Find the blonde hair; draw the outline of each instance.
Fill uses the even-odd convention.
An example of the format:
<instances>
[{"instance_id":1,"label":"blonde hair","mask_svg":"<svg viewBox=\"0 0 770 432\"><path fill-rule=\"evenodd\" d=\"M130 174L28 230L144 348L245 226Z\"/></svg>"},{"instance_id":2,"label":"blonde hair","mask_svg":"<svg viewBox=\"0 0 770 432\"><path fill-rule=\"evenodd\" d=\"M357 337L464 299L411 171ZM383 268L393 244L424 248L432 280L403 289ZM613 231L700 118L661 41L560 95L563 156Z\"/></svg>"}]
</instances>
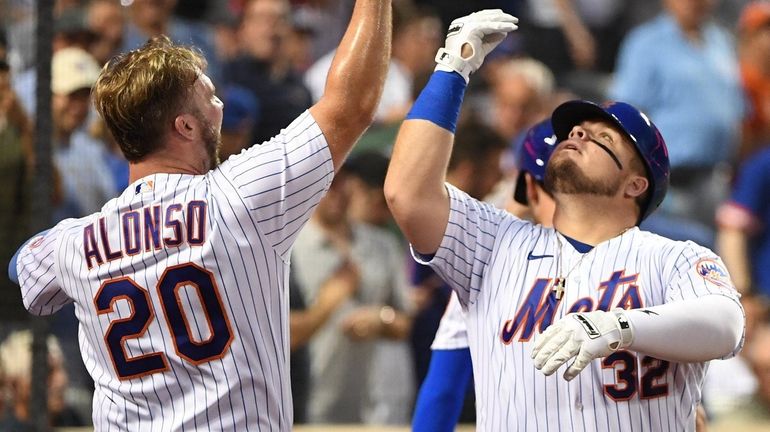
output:
<instances>
[{"instance_id":1,"label":"blonde hair","mask_svg":"<svg viewBox=\"0 0 770 432\"><path fill-rule=\"evenodd\" d=\"M116 56L104 66L93 89L94 104L129 162L138 162L162 146L162 141L173 120L181 111L193 84L206 68L206 61L199 53L189 48L173 44L166 36L159 36L151 39L141 48Z\"/></svg>"}]
</instances>

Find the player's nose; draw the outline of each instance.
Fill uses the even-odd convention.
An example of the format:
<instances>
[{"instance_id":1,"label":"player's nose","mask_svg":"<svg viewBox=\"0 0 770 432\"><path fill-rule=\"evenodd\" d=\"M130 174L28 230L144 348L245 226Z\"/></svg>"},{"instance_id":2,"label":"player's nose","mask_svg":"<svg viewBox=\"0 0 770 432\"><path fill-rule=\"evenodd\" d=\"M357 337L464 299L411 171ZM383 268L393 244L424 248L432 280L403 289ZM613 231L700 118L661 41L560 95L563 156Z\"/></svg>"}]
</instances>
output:
<instances>
[{"instance_id":1,"label":"player's nose","mask_svg":"<svg viewBox=\"0 0 770 432\"><path fill-rule=\"evenodd\" d=\"M568 136L569 139L584 140L589 139L589 135L587 131L580 125L575 125L571 130Z\"/></svg>"}]
</instances>

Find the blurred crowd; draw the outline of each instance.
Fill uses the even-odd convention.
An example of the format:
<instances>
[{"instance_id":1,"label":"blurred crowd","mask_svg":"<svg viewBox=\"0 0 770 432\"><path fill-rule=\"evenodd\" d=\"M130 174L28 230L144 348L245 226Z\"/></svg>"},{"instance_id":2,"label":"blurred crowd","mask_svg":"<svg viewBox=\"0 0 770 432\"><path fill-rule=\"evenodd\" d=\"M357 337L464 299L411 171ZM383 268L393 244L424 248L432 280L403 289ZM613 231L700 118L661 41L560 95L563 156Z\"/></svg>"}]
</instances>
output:
<instances>
[{"instance_id":1,"label":"blurred crowd","mask_svg":"<svg viewBox=\"0 0 770 432\"><path fill-rule=\"evenodd\" d=\"M680 240L693 240L721 254L743 299L747 317L746 347L737 358L712 362L703 393L704 406L712 422L770 420L770 327L767 297L770 293L770 75L770 2L741 0L441 0L394 0L394 32L391 64L374 125L365 134L293 248L291 283L292 384L296 422L407 424L430 358L430 345L449 298L449 288L431 272L413 262L384 202L383 185L390 150L402 119L433 70L435 54L452 19L485 7L499 7L519 17L521 26L490 55L468 90L447 180L470 194L520 214L512 197L516 168L513 155L524 131L546 117L560 102L575 98L624 100L644 110L656 122L668 145L672 168L670 191L663 205L641 228ZM57 0L55 10L51 87L53 184L50 198L31 195L37 160L33 144L36 112L35 0L0 0L0 263L7 263L18 246L29 236L30 201L51 199L50 223L92 213L128 186L128 165L90 103L90 90L103 66L112 56L139 47L150 37L164 33L177 42L197 47L208 61L208 71L224 104L221 159L268 140L321 96L329 66L355 0ZM55 315L50 347L49 408L56 426L89 424L92 384L81 362L72 308ZM30 339L17 288L0 277L6 325L0 327L0 429L5 430L28 421ZM473 421L473 401L470 393L462 420Z\"/></svg>"}]
</instances>

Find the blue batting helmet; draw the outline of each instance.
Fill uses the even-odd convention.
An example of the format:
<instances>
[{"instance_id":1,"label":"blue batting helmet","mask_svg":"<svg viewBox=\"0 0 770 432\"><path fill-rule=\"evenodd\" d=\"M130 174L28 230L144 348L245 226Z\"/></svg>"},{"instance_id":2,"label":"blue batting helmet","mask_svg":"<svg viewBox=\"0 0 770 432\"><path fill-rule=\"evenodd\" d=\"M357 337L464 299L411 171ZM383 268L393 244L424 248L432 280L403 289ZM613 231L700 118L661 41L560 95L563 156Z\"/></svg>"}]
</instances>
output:
<instances>
[{"instance_id":1,"label":"blue batting helmet","mask_svg":"<svg viewBox=\"0 0 770 432\"><path fill-rule=\"evenodd\" d=\"M514 192L514 199L518 202L525 205L527 204L526 186L524 173L528 173L537 181L542 184L544 181L546 165L558 142L551 125L550 119L546 119L532 127L527 131L521 142L517 147L515 156L516 166L519 170L519 174L517 180Z\"/></svg>"},{"instance_id":2,"label":"blue batting helmet","mask_svg":"<svg viewBox=\"0 0 770 432\"><path fill-rule=\"evenodd\" d=\"M647 217L658 207L665 197L669 185L670 169L667 147L664 140L658 129L654 124L645 114L629 104L621 102L609 102L600 106L592 102L581 100L574 100L562 104L553 112L551 120L554 131L559 142L565 140L574 126L586 120L604 120L610 122L626 135L634 145L646 168L650 192L648 200L640 209L639 223Z\"/></svg>"}]
</instances>

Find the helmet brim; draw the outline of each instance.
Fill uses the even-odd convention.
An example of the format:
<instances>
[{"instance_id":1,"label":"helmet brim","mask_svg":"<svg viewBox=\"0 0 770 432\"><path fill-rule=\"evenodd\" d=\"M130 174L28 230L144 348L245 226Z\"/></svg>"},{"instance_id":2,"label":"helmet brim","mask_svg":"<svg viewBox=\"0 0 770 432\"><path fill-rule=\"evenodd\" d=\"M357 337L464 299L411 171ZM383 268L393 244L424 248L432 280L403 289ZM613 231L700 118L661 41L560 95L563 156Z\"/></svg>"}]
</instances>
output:
<instances>
[{"instance_id":1,"label":"helmet brim","mask_svg":"<svg viewBox=\"0 0 770 432\"><path fill-rule=\"evenodd\" d=\"M566 102L557 107L554 111L551 118L552 126L557 138L560 142L566 139L573 127L587 120L604 120L612 124L627 137L635 142L636 140L616 117L597 104L588 101L580 100Z\"/></svg>"}]
</instances>

